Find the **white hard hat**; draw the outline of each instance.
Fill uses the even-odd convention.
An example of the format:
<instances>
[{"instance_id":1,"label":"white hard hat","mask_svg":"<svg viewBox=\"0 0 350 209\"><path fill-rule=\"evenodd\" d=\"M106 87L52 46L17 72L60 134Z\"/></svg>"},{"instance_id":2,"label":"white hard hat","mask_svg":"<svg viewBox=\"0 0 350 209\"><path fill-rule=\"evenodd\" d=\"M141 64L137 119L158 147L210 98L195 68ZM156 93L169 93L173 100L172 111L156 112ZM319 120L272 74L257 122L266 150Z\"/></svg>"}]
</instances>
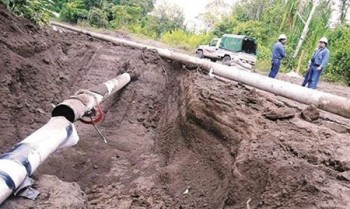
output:
<instances>
[{"instance_id":1,"label":"white hard hat","mask_svg":"<svg viewBox=\"0 0 350 209\"><path fill-rule=\"evenodd\" d=\"M322 37L319 41L319 42L323 42L327 44L328 44L328 39L326 37Z\"/></svg>"},{"instance_id":2,"label":"white hard hat","mask_svg":"<svg viewBox=\"0 0 350 209\"><path fill-rule=\"evenodd\" d=\"M279 37L279 40L283 39L287 40L287 38L285 34L281 34Z\"/></svg>"}]
</instances>

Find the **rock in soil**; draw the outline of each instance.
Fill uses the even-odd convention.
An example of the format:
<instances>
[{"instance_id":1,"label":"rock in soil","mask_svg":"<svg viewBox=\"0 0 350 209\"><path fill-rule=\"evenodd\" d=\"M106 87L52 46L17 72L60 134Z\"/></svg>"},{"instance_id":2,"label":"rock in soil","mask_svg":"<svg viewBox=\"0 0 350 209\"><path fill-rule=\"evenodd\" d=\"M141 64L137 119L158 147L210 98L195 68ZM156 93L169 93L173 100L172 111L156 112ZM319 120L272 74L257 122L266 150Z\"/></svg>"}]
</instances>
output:
<instances>
[{"instance_id":1,"label":"rock in soil","mask_svg":"<svg viewBox=\"0 0 350 209\"><path fill-rule=\"evenodd\" d=\"M264 114L264 115L267 119L274 120L290 119L294 117L296 112L295 110L291 108L282 107L272 110L265 113Z\"/></svg>"},{"instance_id":2,"label":"rock in soil","mask_svg":"<svg viewBox=\"0 0 350 209\"><path fill-rule=\"evenodd\" d=\"M319 119L320 115L320 113L318 109L313 105L308 106L306 109L303 110L301 114L302 118L306 120L307 121L311 122L316 120Z\"/></svg>"},{"instance_id":3,"label":"rock in soil","mask_svg":"<svg viewBox=\"0 0 350 209\"><path fill-rule=\"evenodd\" d=\"M337 175L337 179L346 181L350 181L350 171L345 171L347 172L342 172Z\"/></svg>"}]
</instances>

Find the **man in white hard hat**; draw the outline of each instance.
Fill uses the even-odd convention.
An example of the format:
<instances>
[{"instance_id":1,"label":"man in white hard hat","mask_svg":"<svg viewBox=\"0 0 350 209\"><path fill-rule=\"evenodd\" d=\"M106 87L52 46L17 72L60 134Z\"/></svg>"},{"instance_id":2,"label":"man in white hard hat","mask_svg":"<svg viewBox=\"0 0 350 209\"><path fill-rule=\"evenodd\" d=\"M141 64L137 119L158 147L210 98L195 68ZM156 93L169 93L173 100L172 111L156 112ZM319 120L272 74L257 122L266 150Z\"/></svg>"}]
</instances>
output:
<instances>
[{"instance_id":1,"label":"man in white hard hat","mask_svg":"<svg viewBox=\"0 0 350 209\"><path fill-rule=\"evenodd\" d=\"M279 41L275 44L273 48L272 59L272 63L271 70L268 77L275 78L279 71L281 63L281 60L286 56L285 51L285 46L287 42L287 38L285 34L281 34L279 37Z\"/></svg>"},{"instance_id":2,"label":"man in white hard hat","mask_svg":"<svg viewBox=\"0 0 350 209\"><path fill-rule=\"evenodd\" d=\"M307 88L316 89L321 75L324 69L327 67L330 55L330 53L327 47L328 43L328 38L324 37L319 40L319 45L318 50L315 51L311 60L309 70L306 75L304 81L302 85L305 86L308 84Z\"/></svg>"}]
</instances>

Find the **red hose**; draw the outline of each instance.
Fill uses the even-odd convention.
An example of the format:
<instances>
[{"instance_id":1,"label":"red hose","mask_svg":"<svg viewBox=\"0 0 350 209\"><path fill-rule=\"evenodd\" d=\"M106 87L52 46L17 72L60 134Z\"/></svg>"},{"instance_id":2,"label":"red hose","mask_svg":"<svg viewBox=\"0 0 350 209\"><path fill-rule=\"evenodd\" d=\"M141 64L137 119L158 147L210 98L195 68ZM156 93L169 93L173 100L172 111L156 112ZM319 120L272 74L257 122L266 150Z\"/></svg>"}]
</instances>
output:
<instances>
[{"instance_id":1,"label":"red hose","mask_svg":"<svg viewBox=\"0 0 350 209\"><path fill-rule=\"evenodd\" d=\"M98 105L96 105L95 109L98 113L96 118L94 119L90 118L92 119L90 121L84 120L82 117L80 120L82 123L87 124L96 124L102 121L103 117L103 112L101 107L98 103Z\"/></svg>"}]
</instances>

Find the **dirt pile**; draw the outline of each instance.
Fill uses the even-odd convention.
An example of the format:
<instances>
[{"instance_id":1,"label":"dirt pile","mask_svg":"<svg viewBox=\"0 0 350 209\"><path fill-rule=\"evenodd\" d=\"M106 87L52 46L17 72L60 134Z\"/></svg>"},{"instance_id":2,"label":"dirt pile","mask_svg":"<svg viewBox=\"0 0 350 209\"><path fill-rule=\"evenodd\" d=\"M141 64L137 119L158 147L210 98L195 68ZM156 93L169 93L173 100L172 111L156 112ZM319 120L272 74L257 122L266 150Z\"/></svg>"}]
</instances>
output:
<instances>
[{"instance_id":1,"label":"dirt pile","mask_svg":"<svg viewBox=\"0 0 350 209\"><path fill-rule=\"evenodd\" d=\"M252 208L345 208L350 202L349 193L350 149L348 121L322 112L318 118L310 123L301 117L303 105L232 82L223 82L213 79L197 70L189 70L181 64L161 59L155 51L137 50L100 41L74 33L58 33L49 28L41 31L27 21L13 17L1 6L0 11L0 29L9 35L0 37L0 61L1 77L0 132L3 136L0 146L2 153L48 120L53 106L79 89L96 85L126 70L139 73L139 78L103 104L105 119L99 126L109 143L105 145L93 127L76 123L81 140L77 146L56 153L43 164L35 174L39 184L43 174L55 175L62 181L77 183L85 193L85 198L90 208L226 208L247 208L247 204Z\"/></svg>"},{"instance_id":2,"label":"dirt pile","mask_svg":"<svg viewBox=\"0 0 350 209\"><path fill-rule=\"evenodd\" d=\"M7 209L26 209L30 208L41 209L45 209L50 208L50 209L73 208L87 208L88 206L86 198L82 192L80 187L75 183L69 183L61 181L57 177L48 175L41 175L36 184L38 185L37 191L39 189L41 193L37 201L33 201L22 198L17 198L12 201L6 201L0 208Z\"/></svg>"}]
</instances>

